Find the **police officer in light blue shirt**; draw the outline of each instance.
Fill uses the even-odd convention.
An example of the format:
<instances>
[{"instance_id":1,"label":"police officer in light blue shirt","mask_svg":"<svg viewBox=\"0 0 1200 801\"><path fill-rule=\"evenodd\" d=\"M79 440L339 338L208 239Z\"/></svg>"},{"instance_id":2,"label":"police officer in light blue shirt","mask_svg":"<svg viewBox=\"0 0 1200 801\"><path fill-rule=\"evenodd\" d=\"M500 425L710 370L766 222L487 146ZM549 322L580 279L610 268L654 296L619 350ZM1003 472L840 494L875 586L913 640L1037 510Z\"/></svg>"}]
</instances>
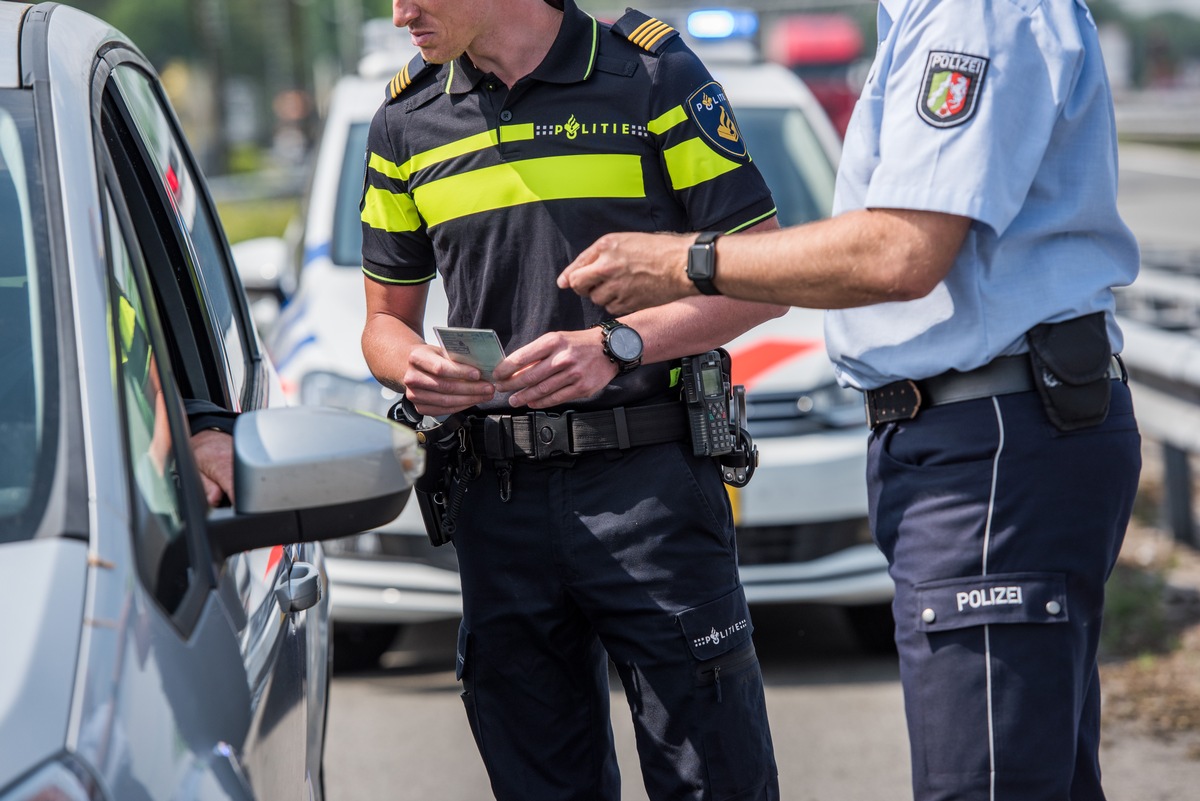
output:
<instances>
[{"instance_id":1,"label":"police officer in light blue shirt","mask_svg":"<svg viewBox=\"0 0 1200 801\"><path fill-rule=\"evenodd\" d=\"M881 0L877 56L846 136L833 218L782 231L699 244L689 237L624 234L603 236L564 271L558 282L619 313L696 293L709 285L731 296L827 309L827 345L842 383L864 390L869 428L868 497L874 537L888 559L897 591L893 607L911 746L914 795L918 801L1100 801L1100 694L1096 655L1105 588L1128 522L1140 472L1140 440L1122 364L1112 289L1133 281L1139 264L1136 243L1116 211L1117 152L1112 100L1093 20L1083 0Z\"/></svg>"},{"instance_id":2,"label":"police officer in light blue shirt","mask_svg":"<svg viewBox=\"0 0 1200 801\"><path fill-rule=\"evenodd\" d=\"M879 13L880 46L845 142L834 212L860 208L902 208L944 212L974 219L950 274L925 298L830 313L827 320L827 346L845 383L866 390L898 379L927 377L949 369L972 370L1000 356L1026 351L1025 334L1032 326L1105 311L1113 349L1120 350L1120 334L1112 320L1112 287L1133 281L1138 263L1136 244L1116 212L1116 135L1105 70L1086 8L1082 2L907 2L883 0Z\"/></svg>"}]
</instances>

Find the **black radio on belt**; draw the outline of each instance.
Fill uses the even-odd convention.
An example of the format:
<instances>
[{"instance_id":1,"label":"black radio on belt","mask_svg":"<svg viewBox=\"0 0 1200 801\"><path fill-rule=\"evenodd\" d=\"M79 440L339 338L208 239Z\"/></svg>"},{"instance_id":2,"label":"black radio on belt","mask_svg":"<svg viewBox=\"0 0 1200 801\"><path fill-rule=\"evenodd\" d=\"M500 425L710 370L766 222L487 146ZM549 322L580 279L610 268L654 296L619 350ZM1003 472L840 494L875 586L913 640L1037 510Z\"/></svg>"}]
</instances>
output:
<instances>
[{"instance_id":1,"label":"black radio on belt","mask_svg":"<svg viewBox=\"0 0 1200 801\"><path fill-rule=\"evenodd\" d=\"M713 350L694 356L684 357L682 361L682 379L690 422L694 452L698 456L715 456L727 454L733 449L736 437L730 420L734 415L732 390L725 365L728 355L723 351Z\"/></svg>"},{"instance_id":2,"label":"black radio on belt","mask_svg":"<svg viewBox=\"0 0 1200 801\"><path fill-rule=\"evenodd\" d=\"M734 486L743 486L748 483L757 464L757 450L745 426L745 400L744 387L731 385L731 357L722 347L705 353L683 358L681 377L688 414L694 455L715 457L721 466L724 481Z\"/></svg>"}]
</instances>

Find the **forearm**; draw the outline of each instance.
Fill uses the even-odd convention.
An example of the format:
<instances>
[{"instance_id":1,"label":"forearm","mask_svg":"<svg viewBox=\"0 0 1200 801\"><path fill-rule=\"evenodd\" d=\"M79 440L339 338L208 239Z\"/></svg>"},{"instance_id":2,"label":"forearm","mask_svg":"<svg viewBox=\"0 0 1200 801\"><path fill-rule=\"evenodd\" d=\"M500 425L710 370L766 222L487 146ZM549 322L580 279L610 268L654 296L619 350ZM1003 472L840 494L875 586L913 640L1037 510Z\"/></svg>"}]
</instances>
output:
<instances>
[{"instance_id":1,"label":"forearm","mask_svg":"<svg viewBox=\"0 0 1200 801\"><path fill-rule=\"evenodd\" d=\"M407 369L410 355L413 349L425 343L422 337L410 326L395 316L383 312L369 313L362 337L362 350L370 371L381 384L397 391L402 390L404 386L403 377Z\"/></svg>"},{"instance_id":2,"label":"forearm","mask_svg":"<svg viewBox=\"0 0 1200 801\"><path fill-rule=\"evenodd\" d=\"M645 363L661 362L703 352L723 345L756 325L784 314L788 307L773 304L742 301L724 297L697 296L622 316L621 320L639 332L643 339L645 349L643 359Z\"/></svg>"},{"instance_id":3,"label":"forearm","mask_svg":"<svg viewBox=\"0 0 1200 801\"><path fill-rule=\"evenodd\" d=\"M716 286L727 295L752 300L765 300L813 308L843 308L914 299L927 295L948 272L970 222L966 218L890 210L862 210L793 228L747 237L725 237L717 242Z\"/></svg>"}]
</instances>

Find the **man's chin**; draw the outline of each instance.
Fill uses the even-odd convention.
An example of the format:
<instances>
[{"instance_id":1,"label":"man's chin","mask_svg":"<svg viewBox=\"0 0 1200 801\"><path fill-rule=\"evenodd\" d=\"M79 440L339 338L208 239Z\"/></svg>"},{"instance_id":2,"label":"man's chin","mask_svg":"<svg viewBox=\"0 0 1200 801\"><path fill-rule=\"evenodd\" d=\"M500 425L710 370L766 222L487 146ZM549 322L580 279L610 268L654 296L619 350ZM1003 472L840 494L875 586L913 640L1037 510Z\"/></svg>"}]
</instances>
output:
<instances>
[{"instance_id":1,"label":"man's chin","mask_svg":"<svg viewBox=\"0 0 1200 801\"><path fill-rule=\"evenodd\" d=\"M448 53L447 51L433 47L418 47L426 63L439 65L449 63L458 57L462 53Z\"/></svg>"}]
</instances>

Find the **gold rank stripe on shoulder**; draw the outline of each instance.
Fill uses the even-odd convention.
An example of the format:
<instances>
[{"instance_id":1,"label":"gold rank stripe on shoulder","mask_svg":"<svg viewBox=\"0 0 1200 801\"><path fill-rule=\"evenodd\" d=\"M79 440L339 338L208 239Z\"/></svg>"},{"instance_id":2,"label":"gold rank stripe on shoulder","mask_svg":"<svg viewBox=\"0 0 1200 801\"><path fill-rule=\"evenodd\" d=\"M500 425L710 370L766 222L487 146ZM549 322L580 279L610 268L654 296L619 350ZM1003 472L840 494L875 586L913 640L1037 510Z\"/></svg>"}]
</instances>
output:
<instances>
[{"instance_id":1,"label":"gold rank stripe on shoulder","mask_svg":"<svg viewBox=\"0 0 1200 801\"><path fill-rule=\"evenodd\" d=\"M675 31L673 27L655 18L649 18L630 33L627 38L636 45L646 50L652 50L657 43L666 35Z\"/></svg>"},{"instance_id":2,"label":"gold rank stripe on shoulder","mask_svg":"<svg viewBox=\"0 0 1200 801\"><path fill-rule=\"evenodd\" d=\"M410 85L411 81L409 70L407 63L394 77L390 84L391 97L394 99L406 89Z\"/></svg>"}]
</instances>

